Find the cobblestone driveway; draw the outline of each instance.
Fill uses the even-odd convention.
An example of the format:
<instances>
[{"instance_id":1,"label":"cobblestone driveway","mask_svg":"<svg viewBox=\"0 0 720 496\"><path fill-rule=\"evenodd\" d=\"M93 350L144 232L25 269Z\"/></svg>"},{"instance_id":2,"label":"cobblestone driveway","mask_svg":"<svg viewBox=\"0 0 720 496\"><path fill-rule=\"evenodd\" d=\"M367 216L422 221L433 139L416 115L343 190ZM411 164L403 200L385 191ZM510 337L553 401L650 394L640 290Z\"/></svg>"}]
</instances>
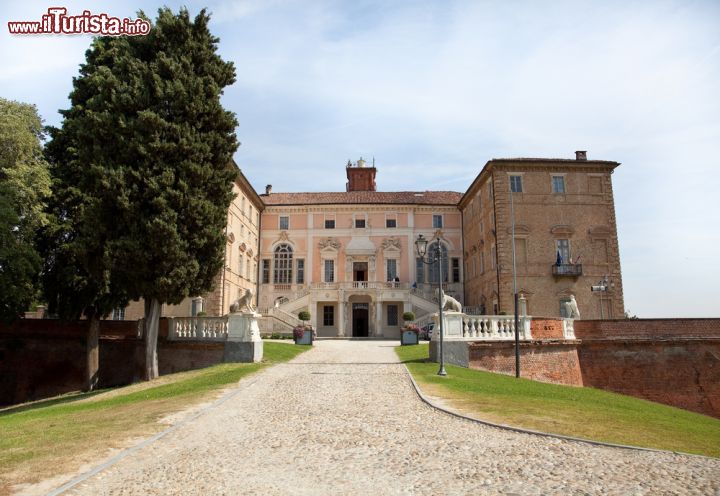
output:
<instances>
[{"instance_id":1,"label":"cobblestone driveway","mask_svg":"<svg viewBox=\"0 0 720 496\"><path fill-rule=\"evenodd\" d=\"M255 382L235 397L74 488L72 494L168 495L173 494L370 494L720 494L720 461L688 456L608 448L505 431L448 416L425 405L417 397L393 351L394 342L370 341L319 341L313 349L287 364L279 365L244 381Z\"/></svg>"}]
</instances>

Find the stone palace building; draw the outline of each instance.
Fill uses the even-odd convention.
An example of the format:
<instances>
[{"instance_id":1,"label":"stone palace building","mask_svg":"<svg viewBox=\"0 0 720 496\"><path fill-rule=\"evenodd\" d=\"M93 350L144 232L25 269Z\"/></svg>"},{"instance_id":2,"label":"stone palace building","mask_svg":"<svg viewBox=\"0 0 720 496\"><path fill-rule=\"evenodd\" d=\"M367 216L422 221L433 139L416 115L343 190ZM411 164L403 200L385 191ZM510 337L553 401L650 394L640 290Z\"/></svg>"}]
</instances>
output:
<instances>
[{"instance_id":1,"label":"stone palace building","mask_svg":"<svg viewBox=\"0 0 720 496\"><path fill-rule=\"evenodd\" d=\"M307 309L319 336L357 336L398 337L403 312L412 311L419 317L437 311L436 290L441 275L444 291L481 314L511 314L514 310L514 275L524 314L536 316L564 316L570 296L575 296L583 319L616 318L625 315L611 174L619 162L588 160L585 152L576 152L575 159L518 158L489 160L465 193L446 191L377 192L376 168L361 160L346 165L347 181L345 191L319 193L273 192L270 185L259 195L239 170L234 186L236 196L228 213L226 263L213 292L163 309L164 316L221 315L228 313L231 303L249 288L254 292L265 330L286 332L299 322L297 313ZM442 270L418 260L414 243L420 234L430 240L429 253L440 243ZM133 302L126 310L119 309L113 318L141 318L142 302Z\"/></svg>"}]
</instances>

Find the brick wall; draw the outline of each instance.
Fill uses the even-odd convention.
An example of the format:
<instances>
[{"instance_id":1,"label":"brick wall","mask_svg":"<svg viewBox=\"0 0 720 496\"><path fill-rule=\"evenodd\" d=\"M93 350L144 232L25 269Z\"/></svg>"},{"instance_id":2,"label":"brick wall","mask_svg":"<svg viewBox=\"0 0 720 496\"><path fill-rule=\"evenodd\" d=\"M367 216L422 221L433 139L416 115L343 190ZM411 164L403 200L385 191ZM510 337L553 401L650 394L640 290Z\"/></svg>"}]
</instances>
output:
<instances>
[{"instance_id":1,"label":"brick wall","mask_svg":"<svg viewBox=\"0 0 720 496\"><path fill-rule=\"evenodd\" d=\"M564 336L563 331L563 320L546 318L537 318L533 317L531 321L531 335L533 339L541 340L546 339L563 339Z\"/></svg>"},{"instance_id":2,"label":"brick wall","mask_svg":"<svg viewBox=\"0 0 720 496\"><path fill-rule=\"evenodd\" d=\"M582 385L582 380L575 342L558 341L556 342L520 342L520 369L522 377L540 381L579 386ZM515 375L515 351L513 342L494 342L490 343L470 343L469 348L469 367L510 375Z\"/></svg>"},{"instance_id":3,"label":"brick wall","mask_svg":"<svg viewBox=\"0 0 720 496\"><path fill-rule=\"evenodd\" d=\"M720 319L700 318L696 319L628 319L606 320L578 320L574 322L575 335L579 339L585 340L596 339L665 338L705 338L709 337L720 338Z\"/></svg>"},{"instance_id":4,"label":"brick wall","mask_svg":"<svg viewBox=\"0 0 720 496\"><path fill-rule=\"evenodd\" d=\"M45 398L83 389L86 363L86 343L89 321L64 322L50 319L22 319L10 326L0 324L0 406ZM137 321L100 321L100 387L130 383L135 375L133 354L138 338L139 326Z\"/></svg>"},{"instance_id":5,"label":"brick wall","mask_svg":"<svg viewBox=\"0 0 720 496\"><path fill-rule=\"evenodd\" d=\"M630 340L585 340L577 350L584 385L613 391L671 405L720 418L720 339L696 340Z\"/></svg>"},{"instance_id":6,"label":"brick wall","mask_svg":"<svg viewBox=\"0 0 720 496\"><path fill-rule=\"evenodd\" d=\"M0 405L8 405L45 398L80 390L84 387L87 339L89 321L64 322L51 319L22 319L9 326L0 324ZM125 385L141 380L143 375L144 343L142 336L142 324L138 321L107 321L100 322L99 388ZM159 370L161 375L200 368L223 362L224 358L224 343L208 343L168 341L168 320L163 318L160 322L158 345Z\"/></svg>"}]
</instances>

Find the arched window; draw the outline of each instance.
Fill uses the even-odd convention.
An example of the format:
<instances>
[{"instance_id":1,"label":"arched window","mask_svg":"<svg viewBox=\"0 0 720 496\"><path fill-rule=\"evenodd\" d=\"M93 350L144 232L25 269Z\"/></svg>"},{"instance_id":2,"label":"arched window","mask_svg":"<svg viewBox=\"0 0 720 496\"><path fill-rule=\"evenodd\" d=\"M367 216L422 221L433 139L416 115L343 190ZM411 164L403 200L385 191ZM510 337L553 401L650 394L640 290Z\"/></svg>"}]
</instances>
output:
<instances>
[{"instance_id":1,"label":"arched window","mask_svg":"<svg viewBox=\"0 0 720 496\"><path fill-rule=\"evenodd\" d=\"M292 281L292 257L293 259L292 248L287 244L281 244L276 247L274 251L274 284L290 284Z\"/></svg>"},{"instance_id":2,"label":"arched window","mask_svg":"<svg viewBox=\"0 0 720 496\"><path fill-rule=\"evenodd\" d=\"M442 282L447 283L449 279L448 274L449 265L448 264L448 255L446 246L440 242L440 244L442 271ZM428 266L428 278L430 283L438 284L439 280L438 275L438 264L436 262ZM427 251L428 255L434 258L437 256L438 240L429 245Z\"/></svg>"}]
</instances>

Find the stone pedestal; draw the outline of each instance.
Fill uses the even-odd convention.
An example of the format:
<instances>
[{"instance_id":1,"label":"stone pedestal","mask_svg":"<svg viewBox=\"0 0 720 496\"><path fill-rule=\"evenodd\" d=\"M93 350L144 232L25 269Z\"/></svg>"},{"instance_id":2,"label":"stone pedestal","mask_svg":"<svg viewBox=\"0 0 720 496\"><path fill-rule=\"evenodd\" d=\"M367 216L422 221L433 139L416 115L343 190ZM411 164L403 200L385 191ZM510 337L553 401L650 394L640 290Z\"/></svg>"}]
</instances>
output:
<instances>
[{"instance_id":1,"label":"stone pedestal","mask_svg":"<svg viewBox=\"0 0 720 496\"><path fill-rule=\"evenodd\" d=\"M444 311L443 316L444 339L457 339L463 337L463 320L464 314L460 312ZM433 321L435 324L432 334L431 341L439 341L440 335L439 314L435 313L432 317Z\"/></svg>"},{"instance_id":2,"label":"stone pedestal","mask_svg":"<svg viewBox=\"0 0 720 496\"><path fill-rule=\"evenodd\" d=\"M258 320L262 315L252 312L245 312L241 313L228 314L228 337L225 343L224 358L224 362L260 362L263 357L263 344L260 334Z\"/></svg>"}]
</instances>

